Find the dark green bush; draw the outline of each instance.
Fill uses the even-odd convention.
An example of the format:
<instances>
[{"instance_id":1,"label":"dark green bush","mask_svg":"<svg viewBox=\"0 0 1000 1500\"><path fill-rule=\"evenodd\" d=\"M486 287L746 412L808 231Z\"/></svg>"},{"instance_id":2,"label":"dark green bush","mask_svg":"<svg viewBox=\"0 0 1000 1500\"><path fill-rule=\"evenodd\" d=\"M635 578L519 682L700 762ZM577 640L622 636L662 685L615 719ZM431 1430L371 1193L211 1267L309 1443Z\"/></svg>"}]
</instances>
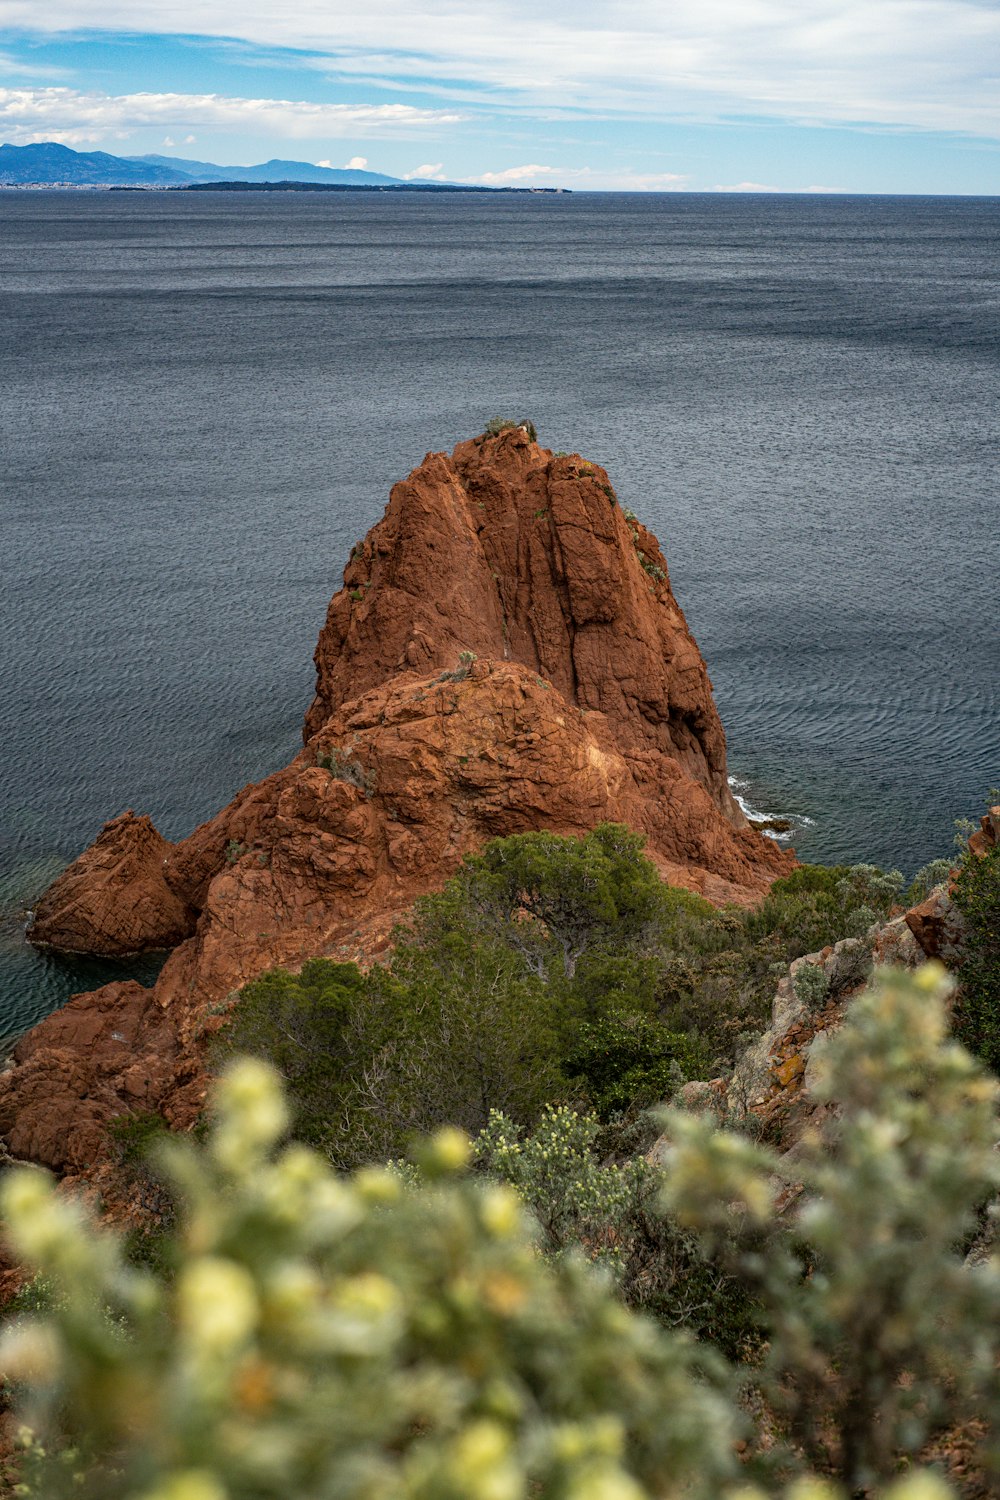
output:
<instances>
[{"instance_id":1,"label":"dark green bush","mask_svg":"<svg viewBox=\"0 0 1000 1500\"><path fill-rule=\"evenodd\" d=\"M268 1059L288 1081L300 1137L325 1147L341 1166L399 1155L410 1136L453 1122L475 1135L496 1108L527 1126L546 1104L585 1094L603 1118L664 1098L676 1082L697 1072L710 1077L727 1065L745 1034L766 1024L775 983L774 969L866 923L874 905L886 909L893 883L868 867L829 870L806 866L775 886L758 912L718 911L696 894L663 885L637 834L607 823L580 840L539 832L494 840L465 862L443 891L417 902L411 920L397 930L390 964L363 973L354 966L313 959L295 976L278 971L246 986L218 1043L221 1053L248 1052Z\"/></svg>"},{"instance_id":2,"label":"dark green bush","mask_svg":"<svg viewBox=\"0 0 1000 1500\"><path fill-rule=\"evenodd\" d=\"M996 1073L1000 1073L1000 846L994 846L981 856L967 852L962 861L952 889L952 897L961 914L964 927L961 958L958 974L960 985L954 1020L956 1034L963 1043Z\"/></svg>"},{"instance_id":3,"label":"dark green bush","mask_svg":"<svg viewBox=\"0 0 1000 1500\"><path fill-rule=\"evenodd\" d=\"M285 1078L294 1105L296 1133L304 1140L319 1144L325 1137L331 1121L340 1117L352 1095L352 1081L383 1042L387 1025L385 994L391 987L391 978L377 967L367 976L354 964L315 959L306 962L297 976L282 970L271 971L242 989L239 1002L218 1037L214 1053L221 1061L235 1053L247 1053L265 1059Z\"/></svg>"},{"instance_id":4,"label":"dark green bush","mask_svg":"<svg viewBox=\"0 0 1000 1500\"><path fill-rule=\"evenodd\" d=\"M268 1060L286 1078L295 1113L294 1129L299 1138L324 1147L339 1166L385 1160L404 1152L413 1136L450 1123L474 1133L483 1127L492 1108L508 1109L522 1119L533 1118L560 1087L557 997L523 974L514 956L500 944L472 940L459 930L451 930L427 949L400 947L394 971L375 966L366 974L353 965L312 959L298 976L275 970L246 987L216 1045L220 1059L243 1051Z\"/></svg>"},{"instance_id":5,"label":"dark green bush","mask_svg":"<svg viewBox=\"0 0 1000 1500\"><path fill-rule=\"evenodd\" d=\"M575 1045L570 1050L563 1066L569 1079L601 1120L667 1099L684 1080L705 1076L710 1060L698 1035L672 1031L653 1016L613 1011L596 1022L582 1022Z\"/></svg>"}]
</instances>

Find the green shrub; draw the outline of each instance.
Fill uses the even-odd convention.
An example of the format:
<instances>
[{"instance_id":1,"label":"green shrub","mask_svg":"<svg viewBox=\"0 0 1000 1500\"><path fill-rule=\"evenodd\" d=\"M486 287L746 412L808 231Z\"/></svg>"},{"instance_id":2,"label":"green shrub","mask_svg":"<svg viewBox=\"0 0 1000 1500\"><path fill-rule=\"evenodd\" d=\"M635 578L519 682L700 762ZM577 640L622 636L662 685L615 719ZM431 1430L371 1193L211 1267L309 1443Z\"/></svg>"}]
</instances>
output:
<instances>
[{"instance_id":1,"label":"green shrub","mask_svg":"<svg viewBox=\"0 0 1000 1500\"><path fill-rule=\"evenodd\" d=\"M643 853L644 840L620 824L604 823L579 840L546 833L530 833L490 841L479 855L467 857L458 878L469 902L475 907L481 920L493 926L538 976L560 971L565 979L572 979L579 959L589 951L626 948L651 936L662 906L664 888L653 865Z\"/></svg>"},{"instance_id":2,"label":"green shrub","mask_svg":"<svg viewBox=\"0 0 1000 1500\"><path fill-rule=\"evenodd\" d=\"M629 1258L636 1190L653 1172L643 1162L607 1169L593 1160L595 1122L553 1110L530 1142L496 1119L479 1154L519 1189L461 1175L470 1144L458 1131L444 1131L421 1148L416 1186L384 1168L342 1178L306 1146L280 1146L290 1124L273 1072L258 1062L237 1062L218 1085L207 1143L172 1138L159 1149L179 1202L173 1274L130 1265L114 1232L94 1229L81 1202L56 1192L42 1172L15 1168L3 1181L2 1206L8 1243L54 1289L54 1305L6 1326L0 1356L21 1424L20 1494L63 1500L264 1500L333 1495L349 1500L810 1500L877 1494L887 1500L949 1500L951 1489L931 1473L892 1480L938 1426L975 1409L989 1441L995 1432L1000 1271L965 1266L957 1249L1000 1184L995 1138L998 1087L947 1034L940 970L883 976L828 1045L818 1099L838 1104L790 1163L692 1116L671 1115L665 1202L761 1299L770 1325L769 1347L752 1377L769 1407L769 1460L739 1472L733 1444L749 1430L720 1357L621 1307L606 1276L571 1248L578 1231L592 1251L603 1237ZM518 1192L550 1215L552 1256L541 1256ZM805 1190L777 1217L774 1193L791 1182ZM692 1255L673 1289L702 1292ZM681 1266L685 1231L660 1221ZM775 1418L786 1423L790 1448L775 1447Z\"/></svg>"},{"instance_id":3,"label":"green shrub","mask_svg":"<svg viewBox=\"0 0 1000 1500\"><path fill-rule=\"evenodd\" d=\"M45 1277L40 1274L35 1274L7 1301L3 1309L4 1319L9 1320L24 1314L36 1314L50 1311L55 1300L55 1293L52 1283Z\"/></svg>"},{"instance_id":4,"label":"green shrub","mask_svg":"<svg viewBox=\"0 0 1000 1500\"><path fill-rule=\"evenodd\" d=\"M112 1118L108 1125L108 1134L114 1146L117 1158L122 1165L132 1168L145 1166L151 1146L165 1135L169 1129L167 1121L158 1113L150 1111L137 1111Z\"/></svg>"},{"instance_id":5,"label":"green shrub","mask_svg":"<svg viewBox=\"0 0 1000 1500\"><path fill-rule=\"evenodd\" d=\"M307 961L297 975L276 969L245 986L236 1005L216 1039L212 1055L222 1063L236 1053L248 1053L266 1061L283 1076L294 1104L294 1127L299 1138L318 1145L353 1097L352 1081L381 1044L384 1028L382 991L392 983L382 969L375 969L367 976L354 964L315 959Z\"/></svg>"},{"instance_id":6,"label":"green shrub","mask_svg":"<svg viewBox=\"0 0 1000 1500\"><path fill-rule=\"evenodd\" d=\"M392 971L378 966L363 974L355 965L312 959L297 977L277 969L246 987L215 1045L219 1060L246 1051L279 1068L290 1089L297 1137L325 1149L340 1167L383 1161L404 1153L412 1137L450 1123L474 1134L484 1126L492 1108L511 1110L519 1119L535 1119L547 1099L560 1091L558 998L523 976L516 960L502 945L471 941L456 930L429 952L400 946Z\"/></svg>"},{"instance_id":7,"label":"green shrub","mask_svg":"<svg viewBox=\"0 0 1000 1500\"><path fill-rule=\"evenodd\" d=\"M246 1051L269 1060L288 1080L300 1138L324 1146L344 1168L401 1154L410 1136L452 1122L476 1135L495 1108L530 1126L547 1102L562 1102L583 1092L602 1117L639 1108L667 1093L680 1077L723 1071L746 1035L767 1022L778 971L794 957L842 937L871 899L872 875L809 867L776 884L760 912L717 911L697 894L663 885L637 834L608 823L580 840L539 833L494 840L462 866L443 891L417 902L410 921L396 931L389 965L362 974L352 966L314 959L296 976L275 972L244 988L217 1045L223 1054Z\"/></svg>"},{"instance_id":8,"label":"green shrub","mask_svg":"<svg viewBox=\"0 0 1000 1500\"><path fill-rule=\"evenodd\" d=\"M954 863L953 859L941 858L930 862L917 871L903 899L906 906L911 907L924 900L935 887L947 881Z\"/></svg>"},{"instance_id":9,"label":"green shrub","mask_svg":"<svg viewBox=\"0 0 1000 1500\"><path fill-rule=\"evenodd\" d=\"M809 1009L820 1009L829 995L830 985L828 977L824 970L816 965L804 964L794 976L793 985L796 998Z\"/></svg>"},{"instance_id":10,"label":"green shrub","mask_svg":"<svg viewBox=\"0 0 1000 1500\"><path fill-rule=\"evenodd\" d=\"M486 1172L513 1186L531 1210L541 1229L543 1247L551 1255L583 1247L590 1258L620 1270L623 1260L623 1230L628 1217L642 1195L649 1172L644 1163L633 1159L620 1166L599 1164L592 1149L601 1129L596 1118L564 1106L546 1108L533 1131L526 1136L516 1123L497 1111L492 1112L487 1126L475 1139L473 1151Z\"/></svg>"},{"instance_id":11,"label":"green shrub","mask_svg":"<svg viewBox=\"0 0 1000 1500\"><path fill-rule=\"evenodd\" d=\"M483 435L487 437L499 436L502 432L524 427L531 442L537 442L537 431L533 422L527 419L516 420L497 417L493 417L485 426Z\"/></svg>"},{"instance_id":12,"label":"green shrub","mask_svg":"<svg viewBox=\"0 0 1000 1500\"><path fill-rule=\"evenodd\" d=\"M375 783L374 775L364 767L358 758L347 751L336 747L327 747L326 749L318 748L315 753L315 761L316 765L329 771L334 778L344 781L363 791L367 796L374 789Z\"/></svg>"},{"instance_id":13,"label":"green shrub","mask_svg":"<svg viewBox=\"0 0 1000 1500\"><path fill-rule=\"evenodd\" d=\"M640 564L646 573L656 581L665 582L667 577L666 573L662 566L656 563L643 552L639 551L637 553Z\"/></svg>"},{"instance_id":14,"label":"green shrub","mask_svg":"<svg viewBox=\"0 0 1000 1500\"><path fill-rule=\"evenodd\" d=\"M582 1022L575 1045L570 1049L564 1065L567 1078L578 1088L601 1120L667 1099L685 1080L705 1076L710 1061L697 1035L673 1031L651 1015L612 1012L595 1022Z\"/></svg>"},{"instance_id":15,"label":"green shrub","mask_svg":"<svg viewBox=\"0 0 1000 1500\"><path fill-rule=\"evenodd\" d=\"M760 1350L759 1306L747 1297L744 1286L701 1248L695 1235L655 1207L660 1175L641 1155L610 1162L598 1159L605 1135L596 1117L563 1106L547 1109L533 1131L527 1134L502 1114L492 1114L488 1127L474 1142L475 1155L486 1173L514 1187L537 1221L546 1253L558 1256L577 1249L613 1273L623 1301L673 1328L679 1327L716 1346L728 1357L738 1361Z\"/></svg>"},{"instance_id":16,"label":"green shrub","mask_svg":"<svg viewBox=\"0 0 1000 1500\"><path fill-rule=\"evenodd\" d=\"M838 1474L851 1495L878 1489L941 1428L974 1413L991 1428L998 1416L996 1375L1000 1277L997 1266L972 1269L963 1264L962 1246L977 1225L980 1207L1000 1189L1000 1159L996 1154L998 1086L958 1044L948 1040L945 1005L951 985L939 965L928 965L916 976L884 970L873 987L850 1007L845 1023L823 1051L816 1102L836 1105L800 1143L792 1161L715 1127L710 1119L672 1114L667 1125L675 1145L667 1161L665 1207L704 1235L707 1248L727 1255L731 1269L764 1304L770 1332L766 1361L757 1375L770 1409L783 1420L794 1447L818 1470ZM794 1194L782 1219L774 1212L777 1191Z\"/></svg>"},{"instance_id":17,"label":"green shrub","mask_svg":"<svg viewBox=\"0 0 1000 1500\"><path fill-rule=\"evenodd\" d=\"M994 846L980 857L967 851L961 862L952 890L952 898L961 915L964 928L958 974L960 986L955 1015L956 1035L996 1073L1000 1072L1000 846Z\"/></svg>"},{"instance_id":18,"label":"green shrub","mask_svg":"<svg viewBox=\"0 0 1000 1500\"><path fill-rule=\"evenodd\" d=\"M434 682L439 683L450 681L463 682L468 676L472 666L478 659L475 653L469 650L463 650L459 655L458 665L454 670L441 672Z\"/></svg>"},{"instance_id":19,"label":"green shrub","mask_svg":"<svg viewBox=\"0 0 1000 1500\"><path fill-rule=\"evenodd\" d=\"M120 1178L134 1206L141 1211L141 1222L129 1232L128 1241L130 1254L138 1262L149 1260L158 1261L163 1253L163 1235L174 1225L173 1201L155 1164L156 1148L169 1134L168 1122L156 1112L136 1111L110 1119L108 1132Z\"/></svg>"}]
</instances>

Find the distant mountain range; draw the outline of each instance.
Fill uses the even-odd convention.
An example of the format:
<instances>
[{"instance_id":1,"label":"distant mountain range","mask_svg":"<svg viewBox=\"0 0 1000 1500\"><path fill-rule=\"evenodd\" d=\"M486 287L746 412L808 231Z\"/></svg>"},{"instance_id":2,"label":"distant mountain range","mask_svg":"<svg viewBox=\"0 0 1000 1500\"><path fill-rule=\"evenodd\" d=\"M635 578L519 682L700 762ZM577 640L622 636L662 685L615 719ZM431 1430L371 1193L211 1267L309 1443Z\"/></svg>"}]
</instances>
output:
<instances>
[{"instance_id":1,"label":"distant mountain range","mask_svg":"<svg viewBox=\"0 0 1000 1500\"><path fill-rule=\"evenodd\" d=\"M25 146L0 145L0 186L51 185L92 186L184 186L222 181L256 183L290 181L332 186L403 186L402 181L382 174L352 169L333 169L302 162L275 159L255 166L217 166L211 163L156 155L119 157L103 152L78 152L52 141Z\"/></svg>"}]
</instances>

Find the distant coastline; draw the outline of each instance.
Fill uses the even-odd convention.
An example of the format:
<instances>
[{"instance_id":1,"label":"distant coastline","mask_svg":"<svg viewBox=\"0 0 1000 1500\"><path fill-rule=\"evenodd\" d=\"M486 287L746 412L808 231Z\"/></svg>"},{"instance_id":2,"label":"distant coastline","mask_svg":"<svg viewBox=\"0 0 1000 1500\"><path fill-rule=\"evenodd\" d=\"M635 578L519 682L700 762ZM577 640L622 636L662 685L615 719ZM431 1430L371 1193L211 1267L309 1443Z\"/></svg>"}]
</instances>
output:
<instances>
[{"instance_id":1,"label":"distant coastline","mask_svg":"<svg viewBox=\"0 0 1000 1500\"><path fill-rule=\"evenodd\" d=\"M391 191L433 193L533 193L558 194L568 191L560 187L470 184L421 178L403 179L354 167L333 168L315 163L275 158L249 166L225 165L191 159L154 155L121 158L105 152L78 152L56 141L20 146L0 143L0 186L26 190L164 190L177 188L227 192L244 191L282 192L327 191Z\"/></svg>"},{"instance_id":2,"label":"distant coastline","mask_svg":"<svg viewBox=\"0 0 1000 1500\"><path fill-rule=\"evenodd\" d=\"M559 187L495 187L471 184L405 183L387 185L375 184L336 184L288 181L272 182L222 181L218 182L183 184L122 184L59 182L0 183L0 192L38 192L42 191L104 193L248 192L265 193L277 192L390 194L407 193L505 195L515 194L525 196L571 196L572 190Z\"/></svg>"},{"instance_id":3,"label":"distant coastline","mask_svg":"<svg viewBox=\"0 0 1000 1500\"><path fill-rule=\"evenodd\" d=\"M545 195L568 195L571 190L558 187L499 187L465 184L435 183L353 184L301 182L296 181L250 182L237 180L177 185L163 188L135 185L112 186L110 191L227 192L268 192L377 193L393 194L409 192L423 193L455 193Z\"/></svg>"}]
</instances>

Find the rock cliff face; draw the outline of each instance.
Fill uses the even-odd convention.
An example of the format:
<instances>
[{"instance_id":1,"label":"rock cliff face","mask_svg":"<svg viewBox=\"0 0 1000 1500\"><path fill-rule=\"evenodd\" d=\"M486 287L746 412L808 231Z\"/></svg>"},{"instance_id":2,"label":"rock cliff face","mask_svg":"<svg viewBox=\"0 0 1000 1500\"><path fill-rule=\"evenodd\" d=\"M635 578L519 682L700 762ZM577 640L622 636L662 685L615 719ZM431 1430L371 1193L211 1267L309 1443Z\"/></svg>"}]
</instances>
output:
<instances>
[{"instance_id":1,"label":"rock cliff face","mask_svg":"<svg viewBox=\"0 0 1000 1500\"><path fill-rule=\"evenodd\" d=\"M551 455L517 430L493 440L462 443L451 457L434 454L393 490L385 518L352 553L343 591L334 597L316 652L317 695L306 719L306 735L315 734L344 702L409 670L424 675L453 664L463 649L493 660L518 662L552 685L565 702L587 712L601 712L618 748L657 776L660 756L668 756L702 787L732 825L746 825L730 794L725 771L725 742L704 663L670 589L665 560L654 537L619 508L605 470L574 457Z\"/></svg>"},{"instance_id":2,"label":"rock cliff face","mask_svg":"<svg viewBox=\"0 0 1000 1500\"><path fill-rule=\"evenodd\" d=\"M190 1123L202 1099L201 1043L235 989L275 964L294 966L315 955L367 957L385 947L393 923L419 894L440 887L465 854L492 837L539 828L578 834L609 818L641 830L664 875L717 901L753 902L795 859L750 828L728 792L724 740L705 667L672 591L656 539L620 510L604 470L574 457L555 457L516 429L432 456L394 489L384 518L354 550L317 645L317 694L306 718L304 748L288 768L241 792L218 816L172 846L143 817L118 816L40 900L29 936L36 943L109 955L160 947L173 949L153 991L119 983L77 998L22 1039L0 1084L0 1128L11 1151L73 1174L101 1157L104 1120L132 1108L157 1109L178 1126Z\"/></svg>"}]
</instances>

